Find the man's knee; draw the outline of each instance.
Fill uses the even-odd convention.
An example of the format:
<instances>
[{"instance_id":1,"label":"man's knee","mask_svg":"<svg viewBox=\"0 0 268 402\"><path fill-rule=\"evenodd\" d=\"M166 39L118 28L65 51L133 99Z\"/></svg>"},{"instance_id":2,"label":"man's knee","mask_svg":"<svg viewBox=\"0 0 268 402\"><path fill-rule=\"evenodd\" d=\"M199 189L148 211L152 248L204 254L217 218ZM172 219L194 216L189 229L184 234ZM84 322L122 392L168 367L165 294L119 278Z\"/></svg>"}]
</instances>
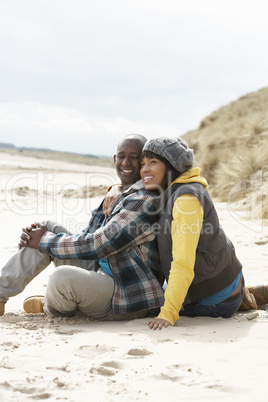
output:
<instances>
[{"instance_id":1,"label":"man's knee","mask_svg":"<svg viewBox=\"0 0 268 402\"><path fill-rule=\"evenodd\" d=\"M75 277L77 275L75 271L77 268L66 266L60 266L49 276L48 283L48 288L57 288L62 285L66 285L67 281L69 284Z\"/></svg>"},{"instance_id":2,"label":"man's knee","mask_svg":"<svg viewBox=\"0 0 268 402\"><path fill-rule=\"evenodd\" d=\"M45 220L41 222L41 223L47 227L48 231L54 232L55 228L56 227L57 227L60 225L58 224L54 221L50 220Z\"/></svg>"}]
</instances>

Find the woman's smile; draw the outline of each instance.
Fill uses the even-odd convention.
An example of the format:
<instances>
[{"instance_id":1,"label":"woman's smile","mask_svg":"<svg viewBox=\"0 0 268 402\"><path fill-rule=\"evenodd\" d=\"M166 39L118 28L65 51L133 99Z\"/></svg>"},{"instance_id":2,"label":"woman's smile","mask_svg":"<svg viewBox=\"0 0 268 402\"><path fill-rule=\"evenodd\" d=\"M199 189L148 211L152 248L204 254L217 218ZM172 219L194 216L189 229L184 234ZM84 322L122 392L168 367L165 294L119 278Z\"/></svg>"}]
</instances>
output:
<instances>
[{"instance_id":1,"label":"woman's smile","mask_svg":"<svg viewBox=\"0 0 268 402\"><path fill-rule=\"evenodd\" d=\"M144 175L143 178L144 183L147 183L151 180L153 180L154 176L150 176Z\"/></svg>"}]
</instances>

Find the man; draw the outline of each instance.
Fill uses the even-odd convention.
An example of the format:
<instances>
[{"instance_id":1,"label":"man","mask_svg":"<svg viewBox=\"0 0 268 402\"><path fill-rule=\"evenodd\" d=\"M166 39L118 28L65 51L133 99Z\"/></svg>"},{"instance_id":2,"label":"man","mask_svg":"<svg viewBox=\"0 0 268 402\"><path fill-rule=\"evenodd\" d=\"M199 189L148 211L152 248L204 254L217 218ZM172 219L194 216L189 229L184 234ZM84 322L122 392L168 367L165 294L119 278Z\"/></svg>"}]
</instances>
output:
<instances>
[{"instance_id":1,"label":"man","mask_svg":"<svg viewBox=\"0 0 268 402\"><path fill-rule=\"evenodd\" d=\"M153 202L154 194L146 191L140 178L140 155L146 139L139 135L128 135L118 145L114 161L117 173L121 181L121 194L109 216L105 216L103 202L93 213L87 229L81 233L73 235L60 226L50 221L23 229L19 246L21 248L8 262L2 270L0 278L0 306L4 315L4 304L8 298L21 292L30 281L53 261L57 268L49 279L45 298L33 297L26 299L24 306L26 312L44 312L56 315L72 315L77 309L94 318L102 320L111 319L133 318L145 316L149 310L162 306L163 300L162 284L163 280L153 225L158 219Z\"/></svg>"}]
</instances>

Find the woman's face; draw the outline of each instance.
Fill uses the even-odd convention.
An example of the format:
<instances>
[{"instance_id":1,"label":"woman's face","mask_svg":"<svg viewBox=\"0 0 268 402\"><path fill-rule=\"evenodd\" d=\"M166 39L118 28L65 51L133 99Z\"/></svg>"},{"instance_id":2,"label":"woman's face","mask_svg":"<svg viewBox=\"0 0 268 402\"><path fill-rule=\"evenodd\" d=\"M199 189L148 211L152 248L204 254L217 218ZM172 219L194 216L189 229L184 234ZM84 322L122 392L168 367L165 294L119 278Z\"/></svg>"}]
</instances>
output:
<instances>
[{"instance_id":1,"label":"woman's face","mask_svg":"<svg viewBox=\"0 0 268 402\"><path fill-rule=\"evenodd\" d=\"M144 157L141 162L141 166L140 173L142 179L144 183L145 188L148 190L155 190L161 193L164 189L165 191L164 184L164 179L167 169L164 163L158 159L154 158L151 159Z\"/></svg>"}]
</instances>

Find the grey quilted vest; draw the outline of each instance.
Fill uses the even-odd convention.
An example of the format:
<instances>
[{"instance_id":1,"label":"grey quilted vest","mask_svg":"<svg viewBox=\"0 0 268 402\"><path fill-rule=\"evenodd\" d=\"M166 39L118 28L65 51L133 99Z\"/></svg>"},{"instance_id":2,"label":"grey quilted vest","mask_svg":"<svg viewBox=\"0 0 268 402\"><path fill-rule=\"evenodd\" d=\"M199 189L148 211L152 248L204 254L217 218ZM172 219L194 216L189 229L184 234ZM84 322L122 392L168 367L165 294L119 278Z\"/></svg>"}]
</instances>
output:
<instances>
[{"instance_id":1,"label":"grey quilted vest","mask_svg":"<svg viewBox=\"0 0 268 402\"><path fill-rule=\"evenodd\" d=\"M194 268L195 276L186 296L184 304L194 302L211 295L223 289L232 283L238 275L242 268L242 266L236 256L234 247L232 243L221 228L216 210L208 192L202 184L196 182L183 184L177 183L173 184L165 193L156 200L156 206L161 212L161 216L159 221L158 238L158 245L160 253L161 264L166 278L168 280L172 259L172 244L171 233L172 211L175 202L178 197L183 194L195 195L199 200L203 208L204 214L202 227L199 241L196 253L196 260Z\"/></svg>"}]
</instances>

